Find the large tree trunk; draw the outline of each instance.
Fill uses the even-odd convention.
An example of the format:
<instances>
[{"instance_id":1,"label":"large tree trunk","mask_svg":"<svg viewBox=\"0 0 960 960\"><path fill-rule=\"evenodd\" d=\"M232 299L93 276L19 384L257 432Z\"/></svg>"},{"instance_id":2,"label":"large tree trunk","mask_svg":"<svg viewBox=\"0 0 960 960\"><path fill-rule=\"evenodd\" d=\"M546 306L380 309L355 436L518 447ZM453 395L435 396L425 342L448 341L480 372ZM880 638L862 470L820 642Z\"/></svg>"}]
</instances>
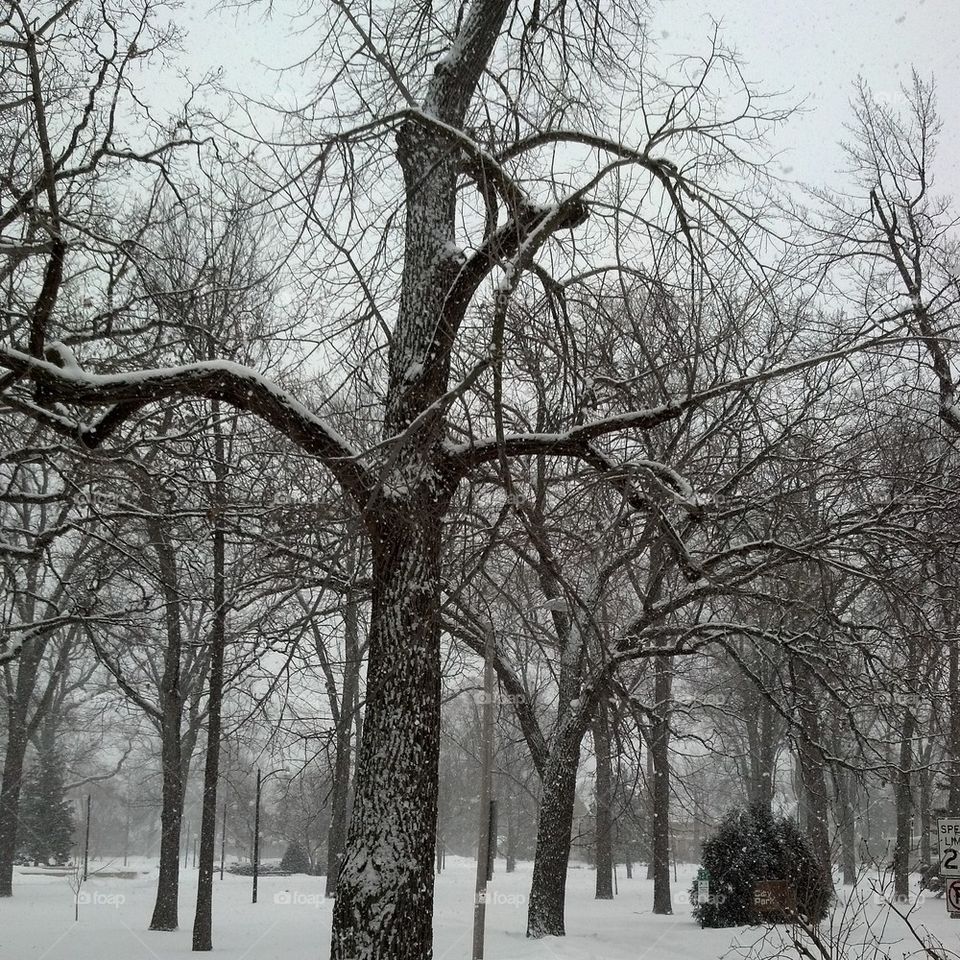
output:
<instances>
[{"instance_id":1,"label":"large tree trunk","mask_svg":"<svg viewBox=\"0 0 960 960\"><path fill-rule=\"evenodd\" d=\"M654 767L652 815L652 857L654 888L653 909L654 914L672 914L670 879L670 774L669 751L670 727L670 704L672 681L672 657L657 657L655 661L655 688L654 695L656 716L652 725L651 751Z\"/></svg>"},{"instance_id":2,"label":"large tree trunk","mask_svg":"<svg viewBox=\"0 0 960 960\"><path fill-rule=\"evenodd\" d=\"M913 748L912 741L915 731L916 719L913 709L908 706L905 712L902 728L899 762L895 782L896 835L893 856L894 892L896 897L906 900L909 896L909 875L910 829L912 809L911 774L913 763Z\"/></svg>"},{"instance_id":3,"label":"large tree trunk","mask_svg":"<svg viewBox=\"0 0 960 960\"><path fill-rule=\"evenodd\" d=\"M576 778L583 731L560 728L556 733L543 775L533 876L528 908L527 937L565 936L564 920L565 892L576 791Z\"/></svg>"},{"instance_id":4,"label":"large tree trunk","mask_svg":"<svg viewBox=\"0 0 960 960\"><path fill-rule=\"evenodd\" d=\"M613 899L612 805L612 787L611 752L607 698L601 695L593 725L596 769L595 825L596 899Z\"/></svg>"},{"instance_id":5,"label":"large tree trunk","mask_svg":"<svg viewBox=\"0 0 960 960\"><path fill-rule=\"evenodd\" d=\"M816 696L806 666L799 662L794 668L794 683L796 693L800 734L797 740L797 751L803 795L803 808L805 831L815 854L827 877L832 876L832 862L828 823L828 800L825 776L825 761L822 748L822 727L820 721L821 706Z\"/></svg>"},{"instance_id":6,"label":"large tree trunk","mask_svg":"<svg viewBox=\"0 0 960 960\"><path fill-rule=\"evenodd\" d=\"M440 702L439 563L442 505L435 502L404 503L373 521L373 588L366 707L357 767L355 802L333 911L332 960L424 960L432 955L433 858L437 817Z\"/></svg>"},{"instance_id":7,"label":"large tree trunk","mask_svg":"<svg viewBox=\"0 0 960 960\"><path fill-rule=\"evenodd\" d=\"M855 788L852 776L848 771L841 769L834 769L834 776L836 787L836 817L840 839L843 880L844 885L855 885L857 860L856 849L856 831L854 801Z\"/></svg>"},{"instance_id":8,"label":"large tree trunk","mask_svg":"<svg viewBox=\"0 0 960 960\"><path fill-rule=\"evenodd\" d=\"M11 700L7 705L7 739L0 791L0 897L12 897L13 862L16 854L20 798L25 754L28 742L28 713L46 643L45 639L27 645L22 652L17 667L17 677ZM42 711L37 706L34 717ZM49 691L42 700L49 700Z\"/></svg>"},{"instance_id":9,"label":"large tree trunk","mask_svg":"<svg viewBox=\"0 0 960 960\"><path fill-rule=\"evenodd\" d=\"M751 804L759 805L768 812L772 811L776 761L776 748L775 737L776 717L768 696L770 667L764 662L760 662L756 667L763 690L758 689L751 680L745 678L748 715L746 719L749 750L748 764L749 768L748 796Z\"/></svg>"},{"instance_id":10,"label":"large tree trunk","mask_svg":"<svg viewBox=\"0 0 960 960\"><path fill-rule=\"evenodd\" d=\"M15 858L19 816L19 809L24 757L27 739L22 723L11 722L7 734L2 783L0 787L0 897L12 897L13 862Z\"/></svg>"},{"instance_id":11,"label":"large tree trunk","mask_svg":"<svg viewBox=\"0 0 960 960\"><path fill-rule=\"evenodd\" d=\"M180 686L182 639L177 573L175 556L162 520L148 520L148 528L157 558L160 582L164 598L166 644L163 673L159 688L162 780L161 840L159 873L156 902L150 924L150 930L174 931L178 926L179 857L184 794L184 762L181 728L183 702Z\"/></svg>"},{"instance_id":12,"label":"large tree trunk","mask_svg":"<svg viewBox=\"0 0 960 960\"><path fill-rule=\"evenodd\" d=\"M178 928L178 905L180 845L184 798L181 765L180 732L180 714L178 708L173 716L165 716L162 738L162 784L161 839L159 872L156 901L149 928L158 931L172 931Z\"/></svg>"}]
</instances>

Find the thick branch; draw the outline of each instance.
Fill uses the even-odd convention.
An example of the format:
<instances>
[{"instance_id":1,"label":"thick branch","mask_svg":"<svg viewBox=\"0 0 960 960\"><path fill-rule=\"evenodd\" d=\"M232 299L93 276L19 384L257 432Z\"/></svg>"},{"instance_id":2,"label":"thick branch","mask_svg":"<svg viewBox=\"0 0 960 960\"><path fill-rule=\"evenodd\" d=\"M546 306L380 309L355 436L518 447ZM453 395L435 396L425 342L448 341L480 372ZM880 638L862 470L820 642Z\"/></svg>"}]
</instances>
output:
<instances>
[{"instance_id":1,"label":"thick branch","mask_svg":"<svg viewBox=\"0 0 960 960\"><path fill-rule=\"evenodd\" d=\"M285 391L249 368L227 361L213 361L127 374L95 375L73 368L64 369L53 363L38 360L12 348L0 348L0 365L20 374L28 374L42 386L51 400L86 407L113 405L94 425L76 425L74 436L87 447L96 447L145 406L172 398L197 397L221 401L260 417L296 444L323 461L347 491L359 499L364 498L369 484L367 473L358 462L358 452L326 422ZM67 432L60 417L53 426L61 433Z\"/></svg>"}]
</instances>

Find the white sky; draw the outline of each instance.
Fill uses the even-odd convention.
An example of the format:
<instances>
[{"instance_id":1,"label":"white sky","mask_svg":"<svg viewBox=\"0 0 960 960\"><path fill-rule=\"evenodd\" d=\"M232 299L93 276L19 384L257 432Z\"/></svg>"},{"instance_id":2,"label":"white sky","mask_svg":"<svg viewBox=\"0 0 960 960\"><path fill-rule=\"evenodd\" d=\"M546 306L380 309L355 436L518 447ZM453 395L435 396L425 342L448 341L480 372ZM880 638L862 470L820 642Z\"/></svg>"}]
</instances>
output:
<instances>
[{"instance_id":1,"label":"white sky","mask_svg":"<svg viewBox=\"0 0 960 960\"><path fill-rule=\"evenodd\" d=\"M651 0L650 35L657 41L660 56L706 53L714 17L721 22L721 38L743 56L745 77L765 91L783 91L789 103L805 101L805 113L794 118L778 135L783 175L809 183L839 185L843 159L837 142L845 135L841 125L850 117L849 101L857 74L865 78L878 96L897 100L901 83L909 81L911 66L916 66L924 77L935 77L944 129L936 170L938 190L960 199L960 101L960 0ZM265 93L278 81L264 66L290 63L309 47L309 37L290 38L281 17L266 24L259 15L265 5L253 4L253 12L211 9L204 3L188 3L179 19L186 31L186 61L194 71L222 66L228 86ZM296 82L290 77L282 83L284 87Z\"/></svg>"},{"instance_id":2,"label":"white sky","mask_svg":"<svg viewBox=\"0 0 960 960\"><path fill-rule=\"evenodd\" d=\"M857 75L862 75L879 98L900 99L900 84L909 82L914 65L923 77L936 79L940 112L944 127L936 169L938 192L950 193L960 202L960 41L960 0L656 0L650 30L665 52L680 54L704 48L712 29L710 15L721 22L721 36L743 57L745 77L765 90L789 92L791 102L805 101L806 113L793 118L779 134L778 146L787 151L781 161L791 177L809 183L835 183L844 161L837 142L845 136L842 126L851 116L849 103Z\"/></svg>"}]
</instances>

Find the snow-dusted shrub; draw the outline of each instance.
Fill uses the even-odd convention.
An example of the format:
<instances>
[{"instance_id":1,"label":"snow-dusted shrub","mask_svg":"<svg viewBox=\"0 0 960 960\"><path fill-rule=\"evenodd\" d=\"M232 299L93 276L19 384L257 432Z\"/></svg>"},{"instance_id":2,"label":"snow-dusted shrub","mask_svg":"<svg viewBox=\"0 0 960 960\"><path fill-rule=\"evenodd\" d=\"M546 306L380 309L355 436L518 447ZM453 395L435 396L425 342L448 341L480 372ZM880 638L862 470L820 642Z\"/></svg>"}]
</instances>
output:
<instances>
[{"instance_id":1,"label":"snow-dusted shrub","mask_svg":"<svg viewBox=\"0 0 960 960\"><path fill-rule=\"evenodd\" d=\"M690 893L696 904L693 914L703 927L726 927L747 924L787 922L791 918L788 911L776 913L759 913L753 903L754 886L759 882L777 880L789 883L796 892L796 911L811 923L817 923L825 917L833 899L832 883L828 874L819 864L810 845L792 819L774 816L761 805L732 811L723 820L716 834L703 844L702 866L709 874L711 897L705 902L697 902L697 884Z\"/></svg>"},{"instance_id":2,"label":"snow-dusted shrub","mask_svg":"<svg viewBox=\"0 0 960 960\"><path fill-rule=\"evenodd\" d=\"M312 873L312 865L309 856L300 841L293 840L288 843L280 864L280 869L287 873Z\"/></svg>"}]
</instances>

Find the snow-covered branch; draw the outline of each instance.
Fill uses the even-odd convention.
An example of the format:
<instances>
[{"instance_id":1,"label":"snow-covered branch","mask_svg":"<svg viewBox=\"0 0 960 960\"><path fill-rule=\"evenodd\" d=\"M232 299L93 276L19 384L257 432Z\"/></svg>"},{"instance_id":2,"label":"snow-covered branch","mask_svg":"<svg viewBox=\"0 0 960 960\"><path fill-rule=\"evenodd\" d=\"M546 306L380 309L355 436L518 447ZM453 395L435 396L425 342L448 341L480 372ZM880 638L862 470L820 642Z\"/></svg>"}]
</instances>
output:
<instances>
[{"instance_id":1,"label":"snow-covered branch","mask_svg":"<svg viewBox=\"0 0 960 960\"><path fill-rule=\"evenodd\" d=\"M107 407L107 411L91 423L71 423L61 414L55 412L47 424L61 433L70 433L88 448L97 447L143 407L172 398L198 397L226 402L237 408L254 414L270 424L299 446L321 459L348 491L356 495L365 489L368 481L364 470L357 461L359 454L332 426L274 383L248 367L224 360L110 375L100 375L34 358L16 349L3 346L0 350L0 365L19 375L26 375L42 386L50 401L84 407Z\"/></svg>"}]
</instances>

